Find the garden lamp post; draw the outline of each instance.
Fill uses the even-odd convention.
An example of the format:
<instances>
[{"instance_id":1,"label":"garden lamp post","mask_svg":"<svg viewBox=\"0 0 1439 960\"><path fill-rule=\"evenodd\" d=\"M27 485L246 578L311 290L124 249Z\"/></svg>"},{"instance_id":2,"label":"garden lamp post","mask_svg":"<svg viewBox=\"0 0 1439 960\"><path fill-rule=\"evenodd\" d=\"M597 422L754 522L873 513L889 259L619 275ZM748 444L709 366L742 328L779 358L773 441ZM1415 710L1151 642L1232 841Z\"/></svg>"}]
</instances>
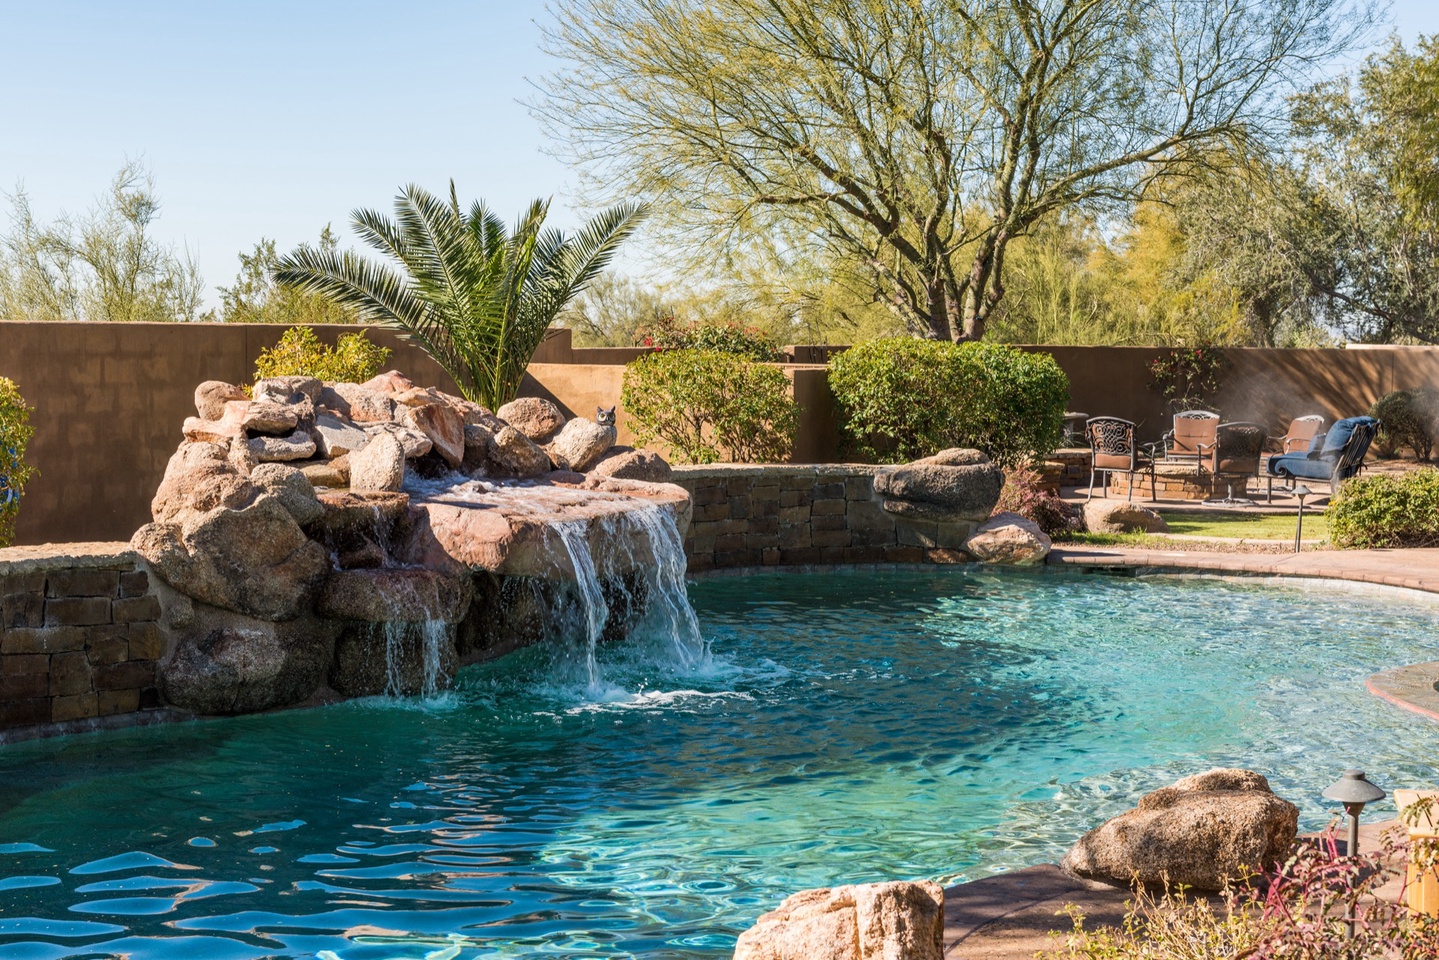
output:
<instances>
[{"instance_id":1,"label":"garden lamp post","mask_svg":"<svg viewBox=\"0 0 1439 960\"><path fill-rule=\"evenodd\" d=\"M1313 492L1303 485L1296 485L1291 492L1299 499L1299 503L1294 548L1296 553L1301 551L1302 526L1304 513L1304 500Z\"/></svg>"},{"instance_id":2,"label":"garden lamp post","mask_svg":"<svg viewBox=\"0 0 1439 960\"><path fill-rule=\"evenodd\" d=\"M1344 771L1339 781L1326 788L1322 793L1323 798L1341 803L1350 818L1347 854L1352 857L1358 854L1359 817L1364 807L1369 803L1384 799L1387 795L1385 791L1367 780L1364 771L1352 769Z\"/></svg>"}]
</instances>

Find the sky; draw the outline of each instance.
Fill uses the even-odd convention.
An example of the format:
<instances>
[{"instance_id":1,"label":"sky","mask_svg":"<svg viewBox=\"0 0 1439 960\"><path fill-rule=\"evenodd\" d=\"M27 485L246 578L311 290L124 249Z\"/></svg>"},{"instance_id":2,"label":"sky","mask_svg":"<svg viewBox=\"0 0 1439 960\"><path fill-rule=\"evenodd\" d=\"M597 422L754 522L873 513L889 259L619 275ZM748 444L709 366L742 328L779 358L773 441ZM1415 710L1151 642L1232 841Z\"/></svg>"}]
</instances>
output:
<instances>
[{"instance_id":1,"label":"sky","mask_svg":"<svg viewBox=\"0 0 1439 960\"><path fill-rule=\"evenodd\" d=\"M440 193L453 177L463 203L478 196L511 221L535 197L554 197L550 223L571 230L579 221L573 171L546 153L546 137L525 103L553 64L539 48L543 0L350 2L190 0L0 0L0 192L23 186L40 218L89 209L127 158L142 160L153 174L163 208L152 230L160 240L188 248L206 281L208 304L217 302L214 286L233 282L240 252L269 236L282 251L315 237L327 223L343 230L356 206L388 211L398 187L412 181ZM1439 33L1439 1L1394 0L1392 27L1404 40Z\"/></svg>"}]
</instances>

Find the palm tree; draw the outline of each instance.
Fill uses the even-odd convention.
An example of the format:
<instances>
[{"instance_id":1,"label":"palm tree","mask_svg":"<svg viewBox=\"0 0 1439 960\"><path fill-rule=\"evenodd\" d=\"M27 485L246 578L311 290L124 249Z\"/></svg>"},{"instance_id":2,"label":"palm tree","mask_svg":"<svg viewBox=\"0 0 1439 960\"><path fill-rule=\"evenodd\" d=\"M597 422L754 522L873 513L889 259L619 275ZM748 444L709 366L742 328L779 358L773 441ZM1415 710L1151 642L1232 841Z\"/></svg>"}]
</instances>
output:
<instances>
[{"instance_id":1,"label":"palm tree","mask_svg":"<svg viewBox=\"0 0 1439 960\"><path fill-rule=\"evenodd\" d=\"M376 263L352 251L319 250L304 246L279 261L273 273L276 282L321 295L353 310L360 321L390 326L421 346L455 381L466 398L493 409L515 398L530 359L559 310L606 266L619 244L632 233L646 212L639 204L621 204L603 211L571 238L554 229L541 229L550 202L535 200L510 231L480 200L463 214L451 181L449 203L412 184L395 197L396 221L370 210L355 210L351 223L359 236L394 262Z\"/></svg>"}]
</instances>

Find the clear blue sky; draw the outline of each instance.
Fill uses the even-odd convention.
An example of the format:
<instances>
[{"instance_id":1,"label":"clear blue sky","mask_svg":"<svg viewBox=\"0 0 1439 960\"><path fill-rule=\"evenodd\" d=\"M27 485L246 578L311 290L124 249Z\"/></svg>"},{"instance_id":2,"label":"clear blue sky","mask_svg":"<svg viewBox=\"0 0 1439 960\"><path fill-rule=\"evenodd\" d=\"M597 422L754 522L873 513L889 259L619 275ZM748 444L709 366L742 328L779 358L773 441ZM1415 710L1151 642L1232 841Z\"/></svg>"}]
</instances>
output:
<instances>
[{"instance_id":1,"label":"clear blue sky","mask_svg":"<svg viewBox=\"0 0 1439 960\"><path fill-rule=\"evenodd\" d=\"M123 0L0 0L0 189L8 193L21 181L41 217L88 208L126 157L143 158L154 173L163 205L156 236L188 245L209 287L232 282L239 252L268 235L283 249L314 238L327 222L343 229L356 205L388 209L397 186L412 181L438 191L453 177L463 199L481 196L510 219L533 197L555 195L552 223L572 228L575 179L563 165L543 153L544 135L522 102L533 94L527 80L548 72L535 21L546 17L542 0L474 0L470 2L315 2L311 0ZM1394 27L1405 40L1439 32L1439 1L1395 0Z\"/></svg>"}]
</instances>

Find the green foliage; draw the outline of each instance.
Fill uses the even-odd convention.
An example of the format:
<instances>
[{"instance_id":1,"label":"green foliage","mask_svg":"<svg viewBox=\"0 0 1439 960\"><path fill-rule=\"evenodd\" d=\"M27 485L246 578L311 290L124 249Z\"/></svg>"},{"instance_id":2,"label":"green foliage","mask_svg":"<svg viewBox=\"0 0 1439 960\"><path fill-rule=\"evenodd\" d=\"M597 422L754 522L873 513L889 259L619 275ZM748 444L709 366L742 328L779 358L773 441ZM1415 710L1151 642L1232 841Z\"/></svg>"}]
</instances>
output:
<instances>
[{"instance_id":1,"label":"green foliage","mask_svg":"<svg viewBox=\"0 0 1439 960\"><path fill-rule=\"evenodd\" d=\"M334 347L327 346L309 327L294 327L284 333L275 347L261 352L256 361L256 379L284 376L311 376L325 381L346 382L362 382L376 375L389 358L391 351L370 341L363 332L342 334Z\"/></svg>"},{"instance_id":2,"label":"green foliage","mask_svg":"<svg viewBox=\"0 0 1439 960\"><path fill-rule=\"evenodd\" d=\"M1333 544L1347 548L1431 547L1439 544L1439 471L1424 469L1401 474L1373 474L1346 480L1326 511Z\"/></svg>"},{"instance_id":3,"label":"green foliage","mask_svg":"<svg viewBox=\"0 0 1439 960\"><path fill-rule=\"evenodd\" d=\"M842 429L855 453L878 462L904 462L952 447L980 448L1002 466L1018 466L1051 452L1059 442L1069 389L1068 378L1049 354L1030 353L1000 344L939 342L901 338L878 338L858 345L830 360L829 382L839 407Z\"/></svg>"},{"instance_id":4,"label":"green foliage","mask_svg":"<svg viewBox=\"0 0 1439 960\"><path fill-rule=\"evenodd\" d=\"M209 318L231 323L261 323L298 325L342 323L352 324L357 322L355 313L321 294L306 292L275 282L272 275L279 262L274 240L263 237L250 254L239 253L240 269L232 286L217 288L221 298L219 316ZM328 224L319 235L318 250L325 253L334 253L338 248L337 241Z\"/></svg>"},{"instance_id":5,"label":"green foliage","mask_svg":"<svg viewBox=\"0 0 1439 960\"><path fill-rule=\"evenodd\" d=\"M793 446L799 411L789 395L789 381L780 367L752 362L736 354L705 350L677 349L647 355L626 366L621 402L629 415L638 442L664 441L678 462L698 463L727 462L785 462Z\"/></svg>"},{"instance_id":6,"label":"green foliage","mask_svg":"<svg viewBox=\"0 0 1439 960\"><path fill-rule=\"evenodd\" d=\"M571 237L543 226L549 202L535 200L511 230L479 200L463 212L452 182L447 202L411 184L395 200L395 221L368 209L355 212L352 225L356 233L390 260L385 263L369 262L355 253L301 248L281 259L272 274L277 283L324 296L354 311L360 322L389 325L420 345L453 378L466 398L494 409L515 398L529 362L555 317L606 265L621 242L633 232L643 215L643 207L624 203L604 211Z\"/></svg>"},{"instance_id":7,"label":"green foliage","mask_svg":"<svg viewBox=\"0 0 1439 960\"><path fill-rule=\"evenodd\" d=\"M34 432L29 423L29 416L33 408L26 405L13 381L0 376L0 548L10 544L13 534L24 485L36 471L24 462L26 447Z\"/></svg>"},{"instance_id":8,"label":"green foliage","mask_svg":"<svg viewBox=\"0 0 1439 960\"><path fill-rule=\"evenodd\" d=\"M1401 390L1392 392L1379 399L1370 409L1369 415L1380 421L1380 430L1375 440L1376 446L1390 455L1401 446L1409 446L1418 460L1429 460L1439 428L1439 391L1427 387L1413 390Z\"/></svg>"},{"instance_id":9,"label":"green foliage","mask_svg":"<svg viewBox=\"0 0 1439 960\"><path fill-rule=\"evenodd\" d=\"M1158 178L1190 169L1203 153L1276 129L1280 104L1295 78L1345 44L1364 26L1349 0L1262 0L1237 6L1218 0L1197 0L1153 10L1125 2L1055 3L1033 0L979 4L878 0L561 0L546 34L548 48L565 67L547 83L542 115L604 189L638 195L653 191L671 235L714 257L761 246L777 231L796 240L788 249L823 250L869 280L870 300L892 307L912 329L937 339L980 339L1005 290L1006 245L1060 210L1107 210L1134 201Z\"/></svg>"},{"instance_id":10,"label":"green foliage","mask_svg":"<svg viewBox=\"0 0 1439 960\"><path fill-rule=\"evenodd\" d=\"M149 231L161 208L152 178L138 162L127 162L112 180L108 194L83 216L63 214L47 225L36 221L27 195L20 189L12 197L11 231L0 238L0 319L46 321L192 321L198 317L203 285L189 253L158 243Z\"/></svg>"},{"instance_id":11,"label":"green foliage","mask_svg":"<svg viewBox=\"0 0 1439 960\"><path fill-rule=\"evenodd\" d=\"M658 351L681 349L703 350L736 355L758 362L774 362L782 359L779 347L770 336L757 327L742 324L736 321L684 323L672 315L659 318L636 331L635 345L651 347Z\"/></svg>"}]
</instances>

